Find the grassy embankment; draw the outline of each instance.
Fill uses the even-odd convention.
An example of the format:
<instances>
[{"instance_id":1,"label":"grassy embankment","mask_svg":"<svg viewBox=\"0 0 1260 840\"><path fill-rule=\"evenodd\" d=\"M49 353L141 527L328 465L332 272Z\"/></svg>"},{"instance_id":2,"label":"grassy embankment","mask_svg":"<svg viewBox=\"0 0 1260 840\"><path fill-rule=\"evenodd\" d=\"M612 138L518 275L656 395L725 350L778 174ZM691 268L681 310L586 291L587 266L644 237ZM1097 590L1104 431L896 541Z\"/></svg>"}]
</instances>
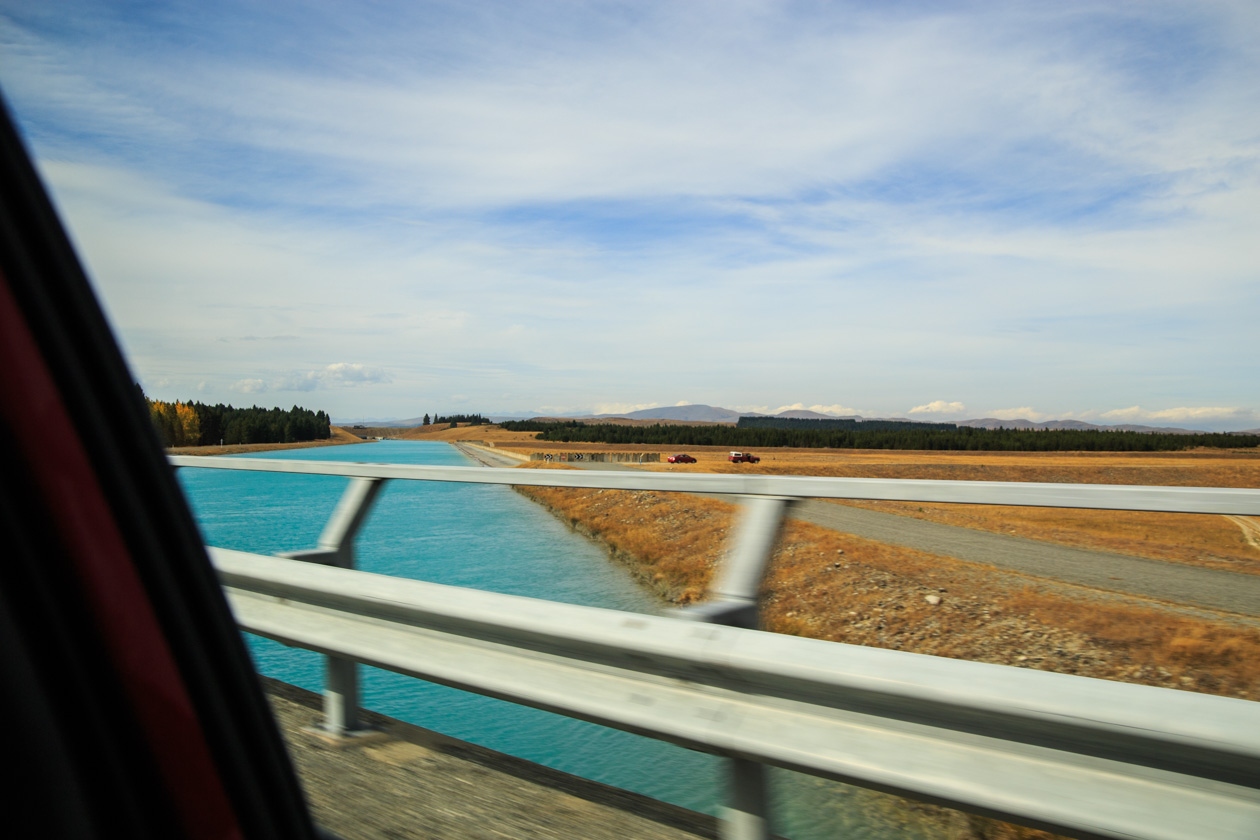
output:
<instances>
[{"instance_id":1,"label":"grassy embankment","mask_svg":"<svg viewBox=\"0 0 1260 840\"><path fill-rule=\"evenodd\" d=\"M184 455L200 455L209 456L242 454L265 451L294 449L363 443L368 442L341 427L331 426L329 439L286 443L243 444L183 447L171 447L167 449L167 454Z\"/></svg>"}]
</instances>

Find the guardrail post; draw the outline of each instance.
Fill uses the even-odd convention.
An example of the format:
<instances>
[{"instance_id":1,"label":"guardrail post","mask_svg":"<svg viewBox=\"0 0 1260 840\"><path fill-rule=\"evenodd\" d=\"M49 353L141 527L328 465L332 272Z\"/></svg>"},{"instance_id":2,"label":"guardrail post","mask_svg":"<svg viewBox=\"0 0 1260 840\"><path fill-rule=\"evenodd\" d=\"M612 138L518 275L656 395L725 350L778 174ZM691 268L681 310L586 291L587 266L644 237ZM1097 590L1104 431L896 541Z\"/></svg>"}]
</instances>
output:
<instances>
[{"instance_id":1,"label":"guardrail post","mask_svg":"<svg viewBox=\"0 0 1260 840\"><path fill-rule=\"evenodd\" d=\"M759 624L758 600L760 587L783 525L783 521L792 499L783 497L748 496L745 502L732 550L720 567L710 588L711 596L708 602L688 611L694 620L753 629ZM723 810L719 831L720 840L768 840L770 832L768 773L764 764L746 759L732 758L729 762L730 790L728 804Z\"/></svg>"},{"instance_id":2,"label":"guardrail post","mask_svg":"<svg viewBox=\"0 0 1260 840\"><path fill-rule=\"evenodd\" d=\"M290 553L290 557L318 562L347 569L354 569L353 543L357 533L364 523L386 481L375 478L353 478L344 492L336 508L320 534L317 551ZM358 664L353 660L327 655L325 665L324 713L323 729L332 735L343 736L359 730L359 679Z\"/></svg>"},{"instance_id":3,"label":"guardrail post","mask_svg":"<svg viewBox=\"0 0 1260 840\"><path fill-rule=\"evenodd\" d=\"M766 840L770 837L769 824L768 773L764 764L744 759L730 759L730 804L723 809L719 833L721 840Z\"/></svg>"}]
</instances>

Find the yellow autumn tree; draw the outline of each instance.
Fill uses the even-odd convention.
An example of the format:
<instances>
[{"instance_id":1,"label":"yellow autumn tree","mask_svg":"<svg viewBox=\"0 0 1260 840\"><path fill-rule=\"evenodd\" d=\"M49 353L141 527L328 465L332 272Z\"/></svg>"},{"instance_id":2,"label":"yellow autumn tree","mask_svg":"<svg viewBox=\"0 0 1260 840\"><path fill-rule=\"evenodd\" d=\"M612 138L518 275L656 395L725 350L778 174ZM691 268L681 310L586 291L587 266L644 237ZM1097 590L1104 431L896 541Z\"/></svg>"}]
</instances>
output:
<instances>
[{"instance_id":1,"label":"yellow autumn tree","mask_svg":"<svg viewBox=\"0 0 1260 840\"><path fill-rule=\"evenodd\" d=\"M180 402L169 403L157 400L148 400L151 418L165 446L193 446L200 444L200 420L192 405Z\"/></svg>"},{"instance_id":2,"label":"yellow autumn tree","mask_svg":"<svg viewBox=\"0 0 1260 840\"><path fill-rule=\"evenodd\" d=\"M181 439L175 445L179 446L194 446L200 444L200 423L198 415L191 404L175 402L175 410L177 422L176 427L177 437Z\"/></svg>"}]
</instances>

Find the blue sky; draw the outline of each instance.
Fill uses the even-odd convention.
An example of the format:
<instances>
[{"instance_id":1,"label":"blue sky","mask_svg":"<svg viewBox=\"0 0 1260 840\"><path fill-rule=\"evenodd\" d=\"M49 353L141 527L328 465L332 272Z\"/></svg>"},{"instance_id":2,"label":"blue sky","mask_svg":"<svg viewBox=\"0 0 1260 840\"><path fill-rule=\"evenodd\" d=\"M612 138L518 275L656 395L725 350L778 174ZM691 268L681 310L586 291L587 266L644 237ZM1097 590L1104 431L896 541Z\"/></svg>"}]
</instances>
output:
<instances>
[{"instance_id":1,"label":"blue sky","mask_svg":"<svg viewBox=\"0 0 1260 840\"><path fill-rule=\"evenodd\" d=\"M1260 5L1253 2L1038 3L600 2L0 3L0 83L73 236L136 374L151 397L320 407L339 419L404 418L429 413L592 413L696 402L763 412L798 406L836 413L941 420L994 416L1237 429L1260 426Z\"/></svg>"}]
</instances>

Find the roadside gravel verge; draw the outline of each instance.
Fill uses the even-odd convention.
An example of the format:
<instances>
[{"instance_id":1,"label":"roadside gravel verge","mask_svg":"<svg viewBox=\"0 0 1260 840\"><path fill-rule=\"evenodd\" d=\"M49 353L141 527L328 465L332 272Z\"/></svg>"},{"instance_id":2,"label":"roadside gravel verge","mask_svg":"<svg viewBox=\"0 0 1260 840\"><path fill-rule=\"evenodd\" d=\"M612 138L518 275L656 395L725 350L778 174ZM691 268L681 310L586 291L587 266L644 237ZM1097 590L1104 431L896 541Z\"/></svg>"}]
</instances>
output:
<instances>
[{"instance_id":1,"label":"roadside gravel verge","mask_svg":"<svg viewBox=\"0 0 1260 840\"><path fill-rule=\"evenodd\" d=\"M263 684L317 823L344 840L569 840L711 840L716 837L716 821L711 817L558 771L371 712L361 714L379 733L348 743L339 743L312 731L321 717L321 698L315 694L263 676Z\"/></svg>"}]
</instances>

